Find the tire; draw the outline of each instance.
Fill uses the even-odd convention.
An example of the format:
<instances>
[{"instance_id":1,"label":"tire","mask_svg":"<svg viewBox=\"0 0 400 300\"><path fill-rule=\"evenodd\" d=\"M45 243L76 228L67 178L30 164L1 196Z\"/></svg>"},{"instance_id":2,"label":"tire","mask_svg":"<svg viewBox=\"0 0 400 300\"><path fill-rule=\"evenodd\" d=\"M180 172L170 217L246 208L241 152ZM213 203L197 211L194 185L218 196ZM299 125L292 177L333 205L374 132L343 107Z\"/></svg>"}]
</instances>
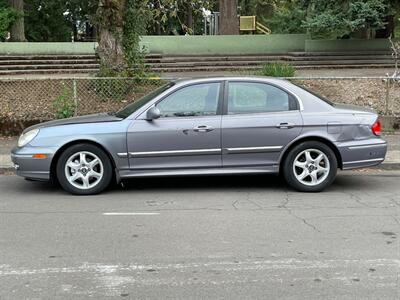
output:
<instances>
[{"instance_id":1,"label":"tire","mask_svg":"<svg viewBox=\"0 0 400 300\"><path fill-rule=\"evenodd\" d=\"M68 192L77 195L92 195L100 193L106 189L110 185L113 175L113 169L112 164L108 156L103 150L96 146L91 144L77 144L68 148L62 152L57 162L56 169L57 180L63 189Z\"/></svg>"},{"instance_id":2,"label":"tire","mask_svg":"<svg viewBox=\"0 0 400 300\"><path fill-rule=\"evenodd\" d=\"M330 147L323 143L315 141L307 141L295 146L288 154L283 164L283 174L286 181L291 187L300 192L321 192L332 184L336 177L338 165L336 155Z\"/></svg>"}]
</instances>

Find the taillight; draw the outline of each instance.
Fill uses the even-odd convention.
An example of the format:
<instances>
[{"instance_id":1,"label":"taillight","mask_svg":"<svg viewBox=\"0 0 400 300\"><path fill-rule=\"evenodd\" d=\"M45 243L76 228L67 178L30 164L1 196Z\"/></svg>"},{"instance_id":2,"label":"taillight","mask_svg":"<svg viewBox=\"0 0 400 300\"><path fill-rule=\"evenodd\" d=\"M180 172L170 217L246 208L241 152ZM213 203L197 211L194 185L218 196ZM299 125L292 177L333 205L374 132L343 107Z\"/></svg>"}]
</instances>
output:
<instances>
[{"instance_id":1,"label":"taillight","mask_svg":"<svg viewBox=\"0 0 400 300\"><path fill-rule=\"evenodd\" d=\"M381 123L378 119L372 126L371 129L373 133L374 134L378 136L381 135Z\"/></svg>"}]
</instances>

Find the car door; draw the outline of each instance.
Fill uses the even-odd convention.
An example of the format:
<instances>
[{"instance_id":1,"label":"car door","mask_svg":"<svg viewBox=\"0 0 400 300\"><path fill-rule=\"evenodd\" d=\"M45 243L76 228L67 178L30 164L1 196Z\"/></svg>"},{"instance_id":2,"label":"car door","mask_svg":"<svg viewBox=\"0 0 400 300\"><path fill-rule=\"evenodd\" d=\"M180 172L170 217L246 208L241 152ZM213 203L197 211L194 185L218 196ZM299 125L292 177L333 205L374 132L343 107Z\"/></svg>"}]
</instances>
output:
<instances>
[{"instance_id":1,"label":"car door","mask_svg":"<svg viewBox=\"0 0 400 300\"><path fill-rule=\"evenodd\" d=\"M299 135L302 129L302 118L300 113L298 100L293 95L282 89L276 86L262 82L229 81L227 84L225 95L224 114L222 120L222 143L223 153L222 155L224 167L267 166L273 166L277 164L281 151L294 139Z\"/></svg>"},{"instance_id":2,"label":"car door","mask_svg":"<svg viewBox=\"0 0 400 300\"><path fill-rule=\"evenodd\" d=\"M140 118L133 121L129 129L127 138L130 164L130 169L163 169L186 168L221 167L221 111L222 95L220 82L208 82L189 85L180 88L165 97L155 105L161 111L161 118L150 121Z\"/></svg>"}]
</instances>

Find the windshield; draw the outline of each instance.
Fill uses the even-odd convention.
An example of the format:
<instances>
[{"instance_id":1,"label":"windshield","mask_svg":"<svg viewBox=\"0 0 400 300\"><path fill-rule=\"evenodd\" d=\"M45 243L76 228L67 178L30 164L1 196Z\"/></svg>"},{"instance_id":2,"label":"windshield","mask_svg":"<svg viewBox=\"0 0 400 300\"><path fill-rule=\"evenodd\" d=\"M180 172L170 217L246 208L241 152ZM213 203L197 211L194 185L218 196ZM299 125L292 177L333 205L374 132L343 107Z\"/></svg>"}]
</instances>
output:
<instances>
[{"instance_id":1,"label":"windshield","mask_svg":"<svg viewBox=\"0 0 400 300\"><path fill-rule=\"evenodd\" d=\"M154 91L144 96L138 100L128 105L127 106L116 113L115 116L121 118L126 118L137 110L144 105L165 91L172 87L172 86L176 83L172 82L162 86Z\"/></svg>"},{"instance_id":2,"label":"windshield","mask_svg":"<svg viewBox=\"0 0 400 300\"><path fill-rule=\"evenodd\" d=\"M325 97L305 87L304 86L297 83L294 83L295 85L311 94L316 97L320 99L330 105L333 106L335 105L334 102L333 102Z\"/></svg>"}]
</instances>

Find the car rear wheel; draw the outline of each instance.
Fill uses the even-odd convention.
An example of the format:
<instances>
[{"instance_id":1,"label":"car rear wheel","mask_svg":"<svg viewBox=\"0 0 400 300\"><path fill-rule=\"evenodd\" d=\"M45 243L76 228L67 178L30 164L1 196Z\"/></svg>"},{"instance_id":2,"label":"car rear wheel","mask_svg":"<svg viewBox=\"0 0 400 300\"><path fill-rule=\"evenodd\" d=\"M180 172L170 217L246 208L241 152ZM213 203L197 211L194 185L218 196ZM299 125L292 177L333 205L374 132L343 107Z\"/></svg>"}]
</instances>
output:
<instances>
[{"instance_id":1,"label":"car rear wheel","mask_svg":"<svg viewBox=\"0 0 400 300\"><path fill-rule=\"evenodd\" d=\"M288 154L284 163L283 168L284 176L288 184L295 189L302 192L320 192L332 184L336 176L337 170L337 160L335 154L329 146L320 142L308 141L295 146Z\"/></svg>"},{"instance_id":2,"label":"car rear wheel","mask_svg":"<svg viewBox=\"0 0 400 300\"><path fill-rule=\"evenodd\" d=\"M63 189L73 194L82 195L88 195L100 193L108 187L112 178L112 165L106 153L101 149L91 144L77 144L66 149L61 155L57 163L56 171L58 180Z\"/></svg>"}]
</instances>

